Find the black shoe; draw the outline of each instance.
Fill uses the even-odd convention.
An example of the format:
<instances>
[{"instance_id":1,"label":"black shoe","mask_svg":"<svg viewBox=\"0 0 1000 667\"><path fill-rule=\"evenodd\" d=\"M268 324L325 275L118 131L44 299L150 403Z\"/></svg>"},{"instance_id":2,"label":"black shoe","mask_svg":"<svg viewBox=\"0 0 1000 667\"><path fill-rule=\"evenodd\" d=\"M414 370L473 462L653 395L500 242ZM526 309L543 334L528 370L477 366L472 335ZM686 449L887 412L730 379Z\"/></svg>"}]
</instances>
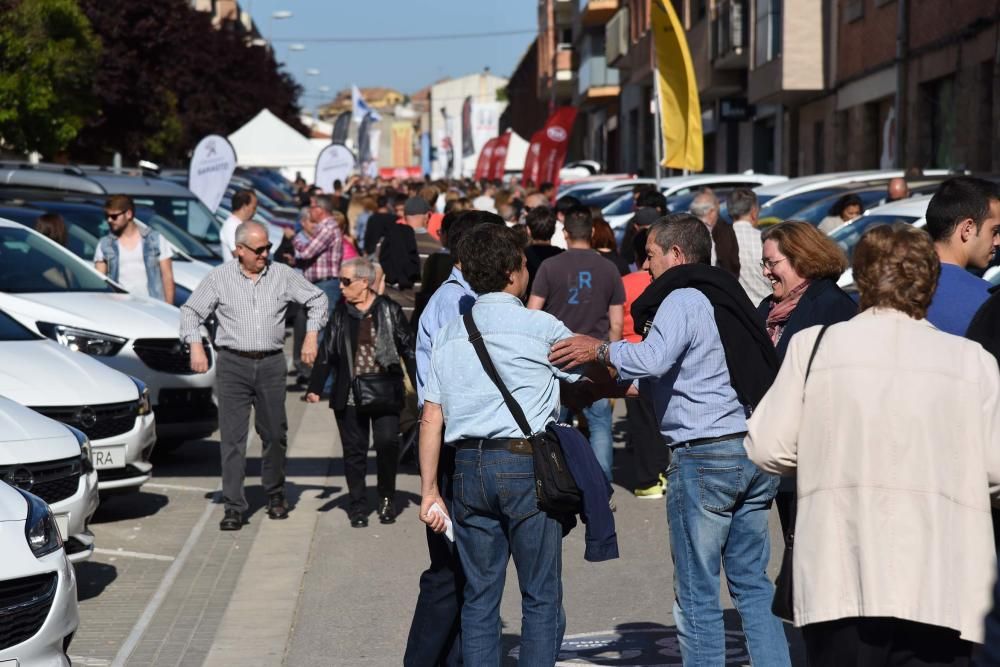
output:
<instances>
[{"instance_id":1,"label":"black shoe","mask_svg":"<svg viewBox=\"0 0 1000 667\"><path fill-rule=\"evenodd\" d=\"M288 506L283 493L279 492L268 496L267 514L270 519L277 520L287 519L288 515Z\"/></svg>"},{"instance_id":2,"label":"black shoe","mask_svg":"<svg viewBox=\"0 0 1000 667\"><path fill-rule=\"evenodd\" d=\"M356 514L351 516L350 523L353 528L358 528L367 527L369 523L367 517L363 514Z\"/></svg>"},{"instance_id":3,"label":"black shoe","mask_svg":"<svg viewBox=\"0 0 1000 667\"><path fill-rule=\"evenodd\" d=\"M224 517L220 522L220 531L237 531L241 529L243 522L241 512L237 510L225 510Z\"/></svg>"},{"instance_id":4,"label":"black shoe","mask_svg":"<svg viewBox=\"0 0 1000 667\"><path fill-rule=\"evenodd\" d=\"M381 524L391 524L395 522L396 518L396 511L394 507L393 500L390 498L386 497L381 499L378 515Z\"/></svg>"}]
</instances>

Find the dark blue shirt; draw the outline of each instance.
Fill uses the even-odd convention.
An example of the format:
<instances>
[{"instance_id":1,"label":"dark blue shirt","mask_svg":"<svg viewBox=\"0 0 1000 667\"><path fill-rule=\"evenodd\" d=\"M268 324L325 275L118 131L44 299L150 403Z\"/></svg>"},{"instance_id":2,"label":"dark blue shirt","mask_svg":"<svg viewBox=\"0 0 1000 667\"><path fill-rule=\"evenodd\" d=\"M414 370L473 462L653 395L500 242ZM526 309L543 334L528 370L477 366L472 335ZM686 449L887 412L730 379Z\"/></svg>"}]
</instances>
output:
<instances>
[{"instance_id":1,"label":"dark blue shirt","mask_svg":"<svg viewBox=\"0 0 1000 667\"><path fill-rule=\"evenodd\" d=\"M973 275L959 266L942 262L939 282L927 315L927 320L942 331L960 336L964 336L976 312L989 297L990 283Z\"/></svg>"}]
</instances>

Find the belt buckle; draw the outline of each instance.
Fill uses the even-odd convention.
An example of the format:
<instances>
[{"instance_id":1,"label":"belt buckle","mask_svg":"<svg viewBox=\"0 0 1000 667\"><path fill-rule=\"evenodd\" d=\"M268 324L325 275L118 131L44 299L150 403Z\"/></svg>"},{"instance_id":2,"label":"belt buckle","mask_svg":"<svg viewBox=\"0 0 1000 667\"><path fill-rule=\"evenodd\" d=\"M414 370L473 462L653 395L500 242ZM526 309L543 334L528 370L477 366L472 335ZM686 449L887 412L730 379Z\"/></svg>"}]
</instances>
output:
<instances>
[{"instance_id":1,"label":"belt buckle","mask_svg":"<svg viewBox=\"0 0 1000 667\"><path fill-rule=\"evenodd\" d=\"M531 443L525 439L518 439L512 441L509 446L509 450L514 453L527 454L532 452Z\"/></svg>"}]
</instances>

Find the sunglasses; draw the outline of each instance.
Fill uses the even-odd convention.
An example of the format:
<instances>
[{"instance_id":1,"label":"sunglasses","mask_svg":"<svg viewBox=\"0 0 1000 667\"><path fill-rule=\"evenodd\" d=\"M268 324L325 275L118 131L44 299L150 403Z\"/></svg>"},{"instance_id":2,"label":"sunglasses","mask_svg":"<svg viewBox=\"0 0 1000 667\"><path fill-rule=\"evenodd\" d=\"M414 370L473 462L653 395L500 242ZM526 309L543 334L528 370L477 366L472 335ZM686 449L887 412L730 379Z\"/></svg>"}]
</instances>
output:
<instances>
[{"instance_id":1,"label":"sunglasses","mask_svg":"<svg viewBox=\"0 0 1000 667\"><path fill-rule=\"evenodd\" d=\"M255 255L260 256L265 253L269 253L272 248L272 243L266 243L268 244L255 248L245 244L239 244L248 250L254 253Z\"/></svg>"},{"instance_id":2,"label":"sunglasses","mask_svg":"<svg viewBox=\"0 0 1000 667\"><path fill-rule=\"evenodd\" d=\"M106 219L111 221L115 220L121 216L125 214L125 211L113 212L108 211L105 214Z\"/></svg>"},{"instance_id":3,"label":"sunglasses","mask_svg":"<svg viewBox=\"0 0 1000 667\"><path fill-rule=\"evenodd\" d=\"M358 278L340 277L339 281L342 287L348 287L354 282L358 280Z\"/></svg>"}]
</instances>

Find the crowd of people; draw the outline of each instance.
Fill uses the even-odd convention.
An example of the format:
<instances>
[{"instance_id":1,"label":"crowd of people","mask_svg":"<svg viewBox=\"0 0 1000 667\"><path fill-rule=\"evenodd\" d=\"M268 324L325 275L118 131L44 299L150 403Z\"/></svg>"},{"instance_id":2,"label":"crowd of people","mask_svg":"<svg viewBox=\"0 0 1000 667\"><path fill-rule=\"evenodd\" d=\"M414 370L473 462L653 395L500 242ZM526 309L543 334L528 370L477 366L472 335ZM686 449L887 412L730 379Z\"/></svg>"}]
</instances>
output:
<instances>
[{"instance_id":1,"label":"crowd of people","mask_svg":"<svg viewBox=\"0 0 1000 667\"><path fill-rule=\"evenodd\" d=\"M561 541L575 521L539 508L536 454L551 423L574 423L589 443L581 466L578 451L563 451L580 492L590 561L618 557L611 494L614 475L613 402L624 399L636 497L665 499L674 582L673 616L685 665L723 665L727 656L719 590L723 577L740 617L752 665L790 665L784 620L800 627L810 665L927 665L1000 664L1000 618L990 593L998 571L991 499L1000 495L1000 299L974 271L986 268L1000 244L1000 187L983 179L959 177L943 182L928 204L926 231L902 223L874 227L860 238L852 263L856 294L836 284L849 262L842 249L814 224L792 220L761 227L755 192L738 188L727 195L728 222L715 192L701 191L686 212L669 213L662 193L636 186L636 211L619 244L601 213L543 187L352 180L328 194L297 181L303 209L301 228L272 250L264 227L253 221L254 193L236 194L222 237L233 259L213 270L182 308L181 339L190 344L192 369L207 368L198 325L216 313L225 516L219 528L237 531L243 523L246 434L252 405L264 448L262 473L270 519L288 516L283 490L286 443L284 339L286 318L294 319L296 368L309 403L329 398L343 443L350 526L364 529L371 513L365 481L369 441L376 450L378 520L386 525L396 520L395 479L405 432L419 430L420 518L427 526L429 567L421 574L404 665L500 664L500 602L508 559L514 558L522 599L520 665L554 665L563 637ZM777 589L767 574L771 553L769 517L777 505L787 559Z\"/></svg>"}]
</instances>

